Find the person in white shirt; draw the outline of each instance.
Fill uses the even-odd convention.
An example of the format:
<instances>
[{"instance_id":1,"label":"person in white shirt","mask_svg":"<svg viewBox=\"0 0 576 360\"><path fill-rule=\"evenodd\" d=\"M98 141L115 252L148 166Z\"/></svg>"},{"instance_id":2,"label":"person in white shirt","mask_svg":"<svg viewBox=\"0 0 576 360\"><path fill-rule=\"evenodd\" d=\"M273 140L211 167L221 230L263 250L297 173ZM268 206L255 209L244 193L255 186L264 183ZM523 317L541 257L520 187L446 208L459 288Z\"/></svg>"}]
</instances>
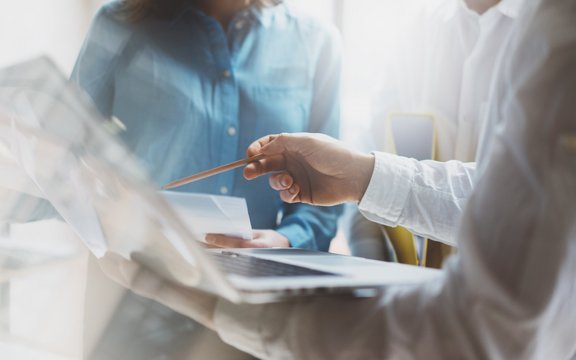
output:
<instances>
[{"instance_id":1,"label":"person in white shirt","mask_svg":"<svg viewBox=\"0 0 576 360\"><path fill-rule=\"evenodd\" d=\"M418 358L438 359L570 359L576 356L576 289L574 278L576 271L576 72L576 3L572 0L548 0L527 5L527 12L519 21L509 44L508 56L501 59L487 117L491 134L483 138L478 159L477 183L459 223L451 231L459 236L459 252L448 261L443 277L420 285L387 287L381 295L374 298L324 297L267 305L236 305L196 291L158 282L162 287L138 286L138 279L116 279L161 302L177 304L178 310L214 328L224 340L261 358L332 359ZM384 219L389 204L382 202L389 187L388 155L379 152L369 155L349 149L330 137L304 134L285 134L261 138L249 148L248 155L267 154L266 159L246 167L245 176L250 179L274 171L269 181L284 201L329 205L346 201L358 202L362 212L374 220ZM439 196L437 201L451 203L451 198ZM126 266L109 261L104 267Z\"/></svg>"},{"instance_id":2,"label":"person in white shirt","mask_svg":"<svg viewBox=\"0 0 576 360\"><path fill-rule=\"evenodd\" d=\"M394 48L394 56L387 56L381 67L383 74L373 101L372 122L369 133L362 141L361 150L389 151L391 146L386 140L386 120L393 113L411 113L430 114L434 116L436 132L436 160L443 162L457 160L465 163L474 162L487 104L490 85L494 77L496 60L504 53L507 41L524 0L434 0L423 2L421 9L412 9L414 17L400 30L399 42ZM414 169L416 163L404 158L391 156L387 160L394 167L414 168L413 171L395 173L387 183L398 184L398 188L391 187L381 204L389 203L390 207L384 218L384 224L391 226L403 225L416 233L456 246L455 235L447 230L454 226L439 220L438 216L445 217L443 211L435 206L439 192L427 197L429 187L400 176L411 176L447 190L446 196L452 196L454 201L450 208L454 215L449 221L456 222L471 188L471 178L467 176L473 164L435 164L430 167L424 162ZM350 248L353 255L382 260L391 260L382 226L365 218L354 205L348 211L346 224ZM458 183L446 184L450 177L424 175L430 170L435 173L450 175L451 168L463 175Z\"/></svg>"}]
</instances>

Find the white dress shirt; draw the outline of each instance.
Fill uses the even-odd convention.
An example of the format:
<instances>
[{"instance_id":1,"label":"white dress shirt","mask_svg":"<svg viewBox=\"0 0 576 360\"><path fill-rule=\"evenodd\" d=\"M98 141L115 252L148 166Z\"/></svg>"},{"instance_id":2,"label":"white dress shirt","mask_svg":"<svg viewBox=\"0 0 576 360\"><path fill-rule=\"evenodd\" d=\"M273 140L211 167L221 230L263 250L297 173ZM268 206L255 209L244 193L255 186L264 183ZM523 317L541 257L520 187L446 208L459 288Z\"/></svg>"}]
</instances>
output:
<instances>
[{"instance_id":1,"label":"white dress shirt","mask_svg":"<svg viewBox=\"0 0 576 360\"><path fill-rule=\"evenodd\" d=\"M509 44L509 56L502 58L487 117L494 124L488 127L492 133L478 161L480 175L474 191L467 204L459 226L460 250L448 263L444 277L421 286L390 286L380 297L361 299L327 297L261 306L239 306L220 301L215 314L216 327L223 340L263 358L302 359L373 359L377 358L444 359L569 359L576 355L576 288L574 278L576 271L576 95L576 3L572 0L546 0L530 9L519 21ZM387 197L380 189L388 187L389 175L381 172L385 167L376 166L370 185L360 205L365 214L379 219L383 207L388 207ZM378 164L388 156L377 154Z\"/></svg>"},{"instance_id":2,"label":"white dress shirt","mask_svg":"<svg viewBox=\"0 0 576 360\"><path fill-rule=\"evenodd\" d=\"M464 0L430 0L422 2L420 11L413 10L408 16L412 19L401 30L392 56L388 55L383 61L380 79L372 104L372 115L371 150L385 151L391 149L384 135L387 131L385 121L391 113L418 113L433 114L437 123L437 139L436 160L442 161L455 160L470 162L475 160L477 146L482 126L482 117L486 111L490 85L494 76L496 62L503 51L524 0L503 0L481 15L468 8Z\"/></svg>"},{"instance_id":3,"label":"white dress shirt","mask_svg":"<svg viewBox=\"0 0 576 360\"><path fill-rule=\"evenodd\" d=\"M460 217L464 205L472 189L472 182L475 166L474 161L486 111L490 85L494 77L496 60L505 52L505 46L521 7L522 0L504 0L481 15L469 9L463 0L433 0L422 4L423 8L408 24L404 35L400 36L397 55L386 60L380 89L374 98L370 150L391 151L391 146L386 141L386 120L391 113L417 113L432 114L437 122L436 161L460 160L459 162L441 163L429 161L419 162L402 157L380 156L377 165L386 174L388 187L380 189L381 208L378 214L379 223L393 227L401 225L420 235L454 245L456 241L453 230ZM366 219L353 207L348 235L352 254L372 258L381 258L383 236L380 226Z\"/></svg>"}]
</instances>

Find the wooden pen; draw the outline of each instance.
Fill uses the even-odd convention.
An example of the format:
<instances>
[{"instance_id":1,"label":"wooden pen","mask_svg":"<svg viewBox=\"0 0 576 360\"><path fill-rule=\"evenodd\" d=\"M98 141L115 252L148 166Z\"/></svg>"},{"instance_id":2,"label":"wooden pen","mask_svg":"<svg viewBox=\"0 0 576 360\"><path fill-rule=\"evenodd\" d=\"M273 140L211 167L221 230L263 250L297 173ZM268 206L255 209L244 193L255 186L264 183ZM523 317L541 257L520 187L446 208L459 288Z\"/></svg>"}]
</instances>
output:
<instances>
[{"instance_id":1,"label":"wooden pen","mask_svg":"<svg viewBox=\"0 0 576 360\"><path fill-rule=\"evenodd\" d=\"M169 183L162 187L163 190L174 188L218 174L237 168L247 165L247 164L261 160L265 158L265 155L261 154L249 158L243 159L224 165L182 178L175 181Z\"/></svg>"}]
</instances>

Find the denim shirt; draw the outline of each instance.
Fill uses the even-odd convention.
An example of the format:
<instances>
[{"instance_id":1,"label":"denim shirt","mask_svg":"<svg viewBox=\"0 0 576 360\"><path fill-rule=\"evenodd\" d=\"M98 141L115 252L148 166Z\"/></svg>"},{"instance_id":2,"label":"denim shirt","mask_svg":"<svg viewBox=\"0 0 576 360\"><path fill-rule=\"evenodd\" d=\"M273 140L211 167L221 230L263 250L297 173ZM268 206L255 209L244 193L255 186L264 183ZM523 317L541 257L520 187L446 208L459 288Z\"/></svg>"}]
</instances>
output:
<instances>
[{"instance_id":1,"label":"denim shirt","mask_svg":"<svg viewBox=\"0 0 576 360\"><path fill-rule=\"evenodd\" d=\"M118 1L103 7L97 15L79 56L72 77L89 95L99 110L107 117L115 116L126 129L119 135L147 168L153 180L160 185L185 176L245 157L248 145L263 135L285 132L318 132L338 136L339 122L340 49L339 37L334 29L298 13L287 4L266 8L250 7L237 14L225 32L216 20L191 7L170 20L149 19L132 24L118 17ZM266 178L246 182L240 169L183 186L179 191L229 195L246 198L253 229L274 229L288 238L293 247L327 250L336 230L340 207L315 207L303 204L289 205L281 202L278 195L268 187Z\"/></svg>"}]
</instances>

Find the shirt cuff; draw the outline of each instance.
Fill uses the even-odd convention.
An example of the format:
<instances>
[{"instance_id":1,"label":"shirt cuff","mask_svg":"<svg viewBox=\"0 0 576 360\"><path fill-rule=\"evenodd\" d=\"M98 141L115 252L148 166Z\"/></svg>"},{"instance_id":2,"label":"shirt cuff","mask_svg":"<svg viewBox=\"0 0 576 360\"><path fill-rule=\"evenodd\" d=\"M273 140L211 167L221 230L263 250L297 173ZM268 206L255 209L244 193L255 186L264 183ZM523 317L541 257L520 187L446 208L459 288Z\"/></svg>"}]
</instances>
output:
<instances>
[{"instance_id":1,"label":"shirt cuff","mask_svg":"<svg viewBox=\"0 0 576 360\"><path fill-rule=\"evenodd\" d=\"M297 224L290 224L279 227L276 231L287 238L292 248L309 249L315 249L315 241L310 241L310 235L301 225Z\"/></svg>"},{"instance_id":2,"label":"shirt cuff","mask_svg":"<svg viewBox=\"0 0 576 360\"><path fill-rule=\"evenodd\" d=\"M374 152L375 158L375 164L372 176L368 187L358 207L364 216L373 221L389 226L397 226L403 213L412 185L416 171L415 160L391 154L379 152Z\"/></svg>"}]
</instances>

